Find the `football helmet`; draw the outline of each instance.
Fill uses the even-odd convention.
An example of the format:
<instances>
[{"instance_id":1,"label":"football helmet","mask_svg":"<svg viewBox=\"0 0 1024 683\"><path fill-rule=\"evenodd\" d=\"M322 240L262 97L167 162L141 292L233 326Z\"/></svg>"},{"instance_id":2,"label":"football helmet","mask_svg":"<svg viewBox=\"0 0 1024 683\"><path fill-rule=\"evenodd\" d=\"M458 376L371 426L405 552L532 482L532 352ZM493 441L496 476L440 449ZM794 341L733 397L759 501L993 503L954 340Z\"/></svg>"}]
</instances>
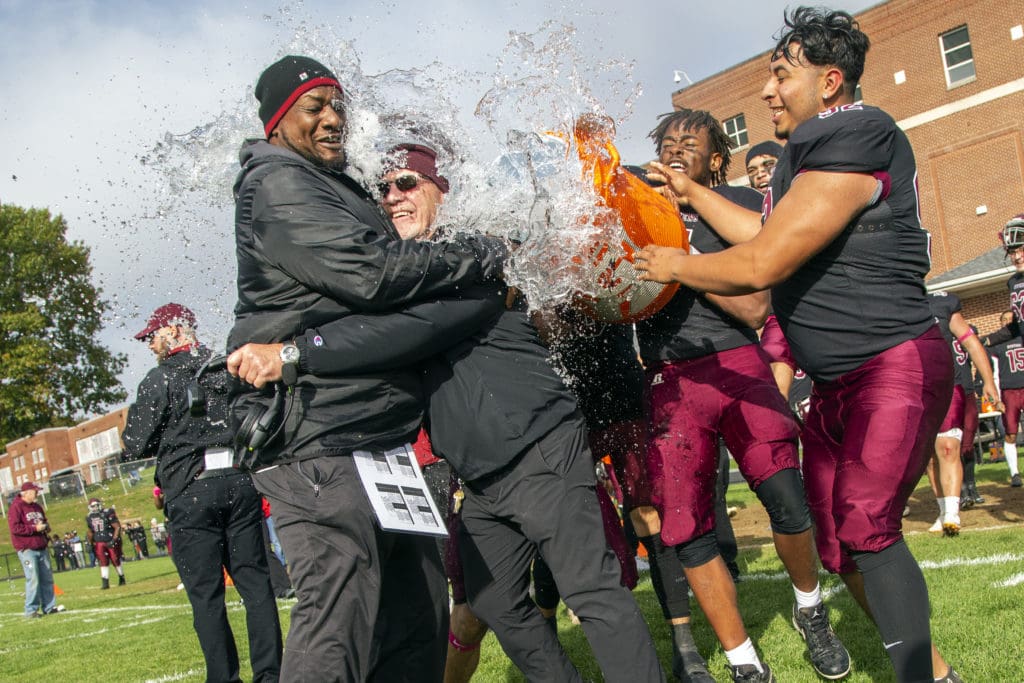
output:
<instances>
[{"instance_id":1,"label":"football helmet","mask_svg":"<svg viewBox=\"0 0 1024 683\"><path fill-rule=\"evenodd\" d=\"M88 505L90 511L94 512L98 512L102 510L102 503L100 499L96 498L91 498Z\"/></svg>"},{"instance_id":2,"label":"football helmet","mask_svg":"<svg viewBox=\"0 0 1024 683\"><path fill-rule=\"evenodd\" d=\"M1017 248L1024 247L1024 214L1019 214L1009 220L1001 230L999 234L1001 242L1006 250L1012 250Z\"/></svg>"}]
</instances>

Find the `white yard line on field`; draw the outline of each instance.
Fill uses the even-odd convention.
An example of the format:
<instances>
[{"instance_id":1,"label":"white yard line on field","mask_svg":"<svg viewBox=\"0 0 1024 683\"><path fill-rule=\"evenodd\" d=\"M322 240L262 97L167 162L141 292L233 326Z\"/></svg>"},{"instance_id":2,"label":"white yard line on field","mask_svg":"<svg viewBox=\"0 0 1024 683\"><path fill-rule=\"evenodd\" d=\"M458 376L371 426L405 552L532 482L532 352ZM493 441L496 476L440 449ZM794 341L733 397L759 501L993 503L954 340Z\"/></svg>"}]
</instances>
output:
<instances>
[{"instance_id":1,"label":"white yard line on field","mask_svg":"<svg viewBox=\"0 0 1024 683\"><path fill-rule=\"evenodd\" d=\"M89 632L66 634L60 636L60 637L41 640L26 641L14 647L0 649L0 655L5 655L20 650L35 649L41 646L46 646L61 643L73 638L79 639L92 637L105 634L116 630L131 629L141 625L158 623L164 620L164 617L147 619L128 622L107 628L100 629Z\"/></svg>"},{"instance_id":2,"label":"white yard line on field","mask_svg":"<svg viewBox=\"0 0 1024 683\"><path fill-rule=\"evenodd\" d=\"M1002 581L993 583L992 586L995 588L1007 588L1019 585L1024 584L1024 573L1018 573Z\"/></svg>"},{"instance_id":3,"label":"white yard line on field","mask_svg":"<svg viewBox=\"0 0 1024 683\"><path fill-rule=\"evenodd\" d=\"M204 671L196 669L192 669L188 671L166 675L158 678L146 679L144 683L168 683L185 679L191 677L202 675Z\"/></svg>"},{"instance_id":4,"label":"white yard line on field","mask_svg":"<svg viewBox=\"0 0 1024 683\"><path fill-rule=\"evenodd\" d=\"M187 603L170 605L143 605L123 607L114 607L83 609L71 608L56 618L67 620L78 615L97 615L124 612L164 610L191 610L191 605ZM289 608L298 601L293 599L278 599L278 610L284 610ZM242 601L229 601L225 603L229 610L233 611L244 608ZM23 613L19 611L18 613L9 613L3 616L13 618L24 619Z\"/></svg>"}]
</instances>

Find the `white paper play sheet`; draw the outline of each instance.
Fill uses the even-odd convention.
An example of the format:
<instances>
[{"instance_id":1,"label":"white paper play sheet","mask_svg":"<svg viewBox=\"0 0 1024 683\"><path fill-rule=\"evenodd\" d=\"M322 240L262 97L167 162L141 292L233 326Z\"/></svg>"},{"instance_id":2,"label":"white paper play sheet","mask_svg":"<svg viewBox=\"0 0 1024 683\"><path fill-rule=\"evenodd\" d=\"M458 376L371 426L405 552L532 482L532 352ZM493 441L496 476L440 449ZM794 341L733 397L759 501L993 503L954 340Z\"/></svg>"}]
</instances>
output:
<instances>
[{"instance_id":1,"label":"white paper play sheet","mask_svg":"<svg viewBox=\"0 0 1024 683\"><path fill-rule=\"evenodd\" d=\"M429 491L411 446L406 445L386 452L354 451L353 456L364 488L382 528L386 530L442 536L447 536L443 519Z\"/></svg>"}]
</instances>

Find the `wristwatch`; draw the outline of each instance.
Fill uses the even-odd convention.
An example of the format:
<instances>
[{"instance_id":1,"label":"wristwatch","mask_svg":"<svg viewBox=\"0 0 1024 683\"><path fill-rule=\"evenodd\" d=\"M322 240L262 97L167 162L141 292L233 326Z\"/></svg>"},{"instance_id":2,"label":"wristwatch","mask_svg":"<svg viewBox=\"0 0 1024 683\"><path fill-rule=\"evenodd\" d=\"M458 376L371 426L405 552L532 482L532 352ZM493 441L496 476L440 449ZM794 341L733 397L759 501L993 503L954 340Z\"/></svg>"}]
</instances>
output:
<instances>
[{"instance_id":1,"label":"wristwatch","mask_svg":"<svg viewBox=\"0 0 1024 683\"><path fill-rule=\"evenodd\" d=\"M294 342L289 342L284 344L280 352L280 357L282 361L282 379L286 386L292 386L296 384L298 376L298 364L300 357L300 350Z\"/></svg>"}]
</instances>

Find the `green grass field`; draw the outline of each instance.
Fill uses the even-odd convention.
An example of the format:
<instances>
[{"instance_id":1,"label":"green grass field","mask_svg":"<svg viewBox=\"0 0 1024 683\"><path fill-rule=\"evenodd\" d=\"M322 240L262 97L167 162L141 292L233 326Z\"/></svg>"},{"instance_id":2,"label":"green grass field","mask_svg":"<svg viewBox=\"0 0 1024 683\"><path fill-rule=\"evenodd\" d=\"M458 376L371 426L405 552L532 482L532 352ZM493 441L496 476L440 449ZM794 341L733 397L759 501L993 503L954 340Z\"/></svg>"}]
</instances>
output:
<instances>
[{"instance_id":1,"label":"green grass field","mask_svg":"<svg viewBox=\"0 0 1024 683\"><path fill-rule=\"evenodd\" d=\"M193 631L191 612L184 592L175 590L179 579L168 557L125 563L128 586L99 591L99 570L89 569L55 575L67 612L35 620L23 619L23 581L0 582L0 681L203 681L203 660ZM908 542L923 568L931 591L933 639L968 682L1024 682L1024 665L1017 653L1024 589L1024 525L1008 523L970 531L953 540L920 533L908 535ZM802 642L788 621L793 595L772 547L745 548L740 559L746 574L737 589L747 628L781 682L820 681L806 662ZM852 653L854 669L849 682L893 681L889 666L877 635L837 580L823 575L823 586L829 594L833 625ZM669 668L671 642L648 578L643 574L635 595L651 627L664 666ZM601 680L582 630L570 623L563 608L559 616L561 642L588 680ZM475 680L500 682L525 680L505 657L492 635L483 645L482 663ZM126 518L133 509L147 521L152 515L149 487L141 486L123 495L117 482L102 496ZM694 634L718 681L728 680L724 658L700 612L695 607ZM228 588L229 611L243 661L243 678L249 680L243 609L235 591ZM85 516L82 499L50 505L50 521ZM743 486L730 488L730 503L742 506L758 504ZM980 479L997 480L1003 466L983 467ZM287 630L290 601L279 601L282 626ZM1008 517L1020 520L1020 509Z\"/></svg>"}]
</instances>

